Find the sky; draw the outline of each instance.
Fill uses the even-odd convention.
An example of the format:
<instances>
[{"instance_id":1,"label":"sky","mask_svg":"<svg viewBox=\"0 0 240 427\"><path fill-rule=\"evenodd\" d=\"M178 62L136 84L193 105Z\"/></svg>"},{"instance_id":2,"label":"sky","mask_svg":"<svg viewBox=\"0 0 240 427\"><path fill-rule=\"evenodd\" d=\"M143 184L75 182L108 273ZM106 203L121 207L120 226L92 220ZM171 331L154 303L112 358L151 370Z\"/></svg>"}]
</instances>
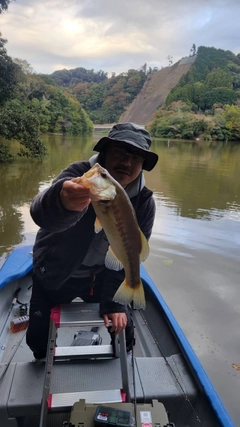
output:
<instances>
[{"instance_id":1,"label":"sky","mask_svg":"<svg viewBox=\"0 0 240 427\"><path fill-rule=\"evenodd\" d=\"M8 11L0 15L0 31L3 37L8 40L6 47L9 56L25 60L29 63L35 72L49 74L56 70L69 69L80 67L97 71L102 70L110 76L114 73L118 74L133 69L138 70L145 64L152 68L156 67L160 69L169 65L169 56L174 64L182 58L189 55L193 44L197 47L206 46L229 50L236 54L240 53L240 0L68 0L12 0L8 7Z\"/></svg>"}]
</instances>

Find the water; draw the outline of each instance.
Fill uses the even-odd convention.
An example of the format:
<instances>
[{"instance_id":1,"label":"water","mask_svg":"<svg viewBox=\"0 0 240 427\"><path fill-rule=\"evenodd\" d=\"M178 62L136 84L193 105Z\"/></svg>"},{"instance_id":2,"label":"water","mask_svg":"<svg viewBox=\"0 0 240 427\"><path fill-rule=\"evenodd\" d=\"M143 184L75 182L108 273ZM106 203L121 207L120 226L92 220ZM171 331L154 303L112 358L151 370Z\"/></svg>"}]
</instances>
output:
<instances>
[{"instance_id":1,"label":"water","mask_svg":"<svg viewBox=\"0 0 240 427\"><path fill-rule=\"evenodd\" d=\"M145 174L147 185L153 190L157 208L156 218L150 243L151 253L145 265L150 275L156 284L200 359L228 410L235 424L239 426L239 401L240 371L233 369L232 364L240 365L240 286L239 282L240 270L240 144L178 142L154 140L153 148L159 155L159 162L153 171ZM55 175L71 162L81 159L87 160L93 153L92 148L94 144L103 134L95 132L92 136L83 138L56 136L46 136L45 141L49 150L49 157L42 162L23 159L8 165L0 165L0 267L6 258L11 248L20 245L33 243L37 227L33 222L29 214L29 205L35 194L49 185ZM12 142L12 150L17 149Z\"/></svg>"}]
</instances>

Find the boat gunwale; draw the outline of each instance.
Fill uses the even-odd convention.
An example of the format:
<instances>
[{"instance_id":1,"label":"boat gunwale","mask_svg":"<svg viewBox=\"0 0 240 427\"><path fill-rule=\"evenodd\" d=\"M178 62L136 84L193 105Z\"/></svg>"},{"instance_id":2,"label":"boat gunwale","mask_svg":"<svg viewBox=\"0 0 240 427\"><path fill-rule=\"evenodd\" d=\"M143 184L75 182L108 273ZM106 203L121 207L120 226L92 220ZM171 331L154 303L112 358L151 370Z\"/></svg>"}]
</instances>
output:
<instances>
[{"instance_id":1,"label":"boat gunwale","mask_svg":"<svg viewBox=\"0 0 240 427\"><path fill-rule=\"evenodd\" d=\"M193 375L197 381L199 386L204 390L205 394L219 421L223 427L236 427L232 420L211 381L197 356L182 329L159 291L143 265L140 265L140 271L141 279L143 280L152 294L156 299L161 307L172 330L187 362L188 366L192 371Z\"/></svg>"}]
</instances>

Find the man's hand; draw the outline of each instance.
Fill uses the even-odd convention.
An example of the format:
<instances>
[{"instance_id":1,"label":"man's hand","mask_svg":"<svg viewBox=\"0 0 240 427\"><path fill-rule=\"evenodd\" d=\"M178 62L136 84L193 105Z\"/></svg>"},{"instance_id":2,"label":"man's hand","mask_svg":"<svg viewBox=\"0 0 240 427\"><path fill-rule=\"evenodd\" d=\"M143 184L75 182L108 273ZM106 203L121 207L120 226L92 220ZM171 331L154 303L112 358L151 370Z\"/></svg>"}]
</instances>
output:
<instances>
[{"instance_id":1,"label":"man's hand","mask_svg":"<svg viewBox=\"0 0 240 427\"><path fill-rule=\"evenodd\" d=\"M87 189L81 185L74 182L74 178L73 180L68 180L63 183L61 193L60 191L60 196L61 202L65 209L73 211L78 211L80 212L89 205L91 201L90 198L90 194L89 189Z\"/></svg>"},{"instance_id":2,"label":"man's hand","mask_svg":"<svg viewBox=\"0 0 240 427\"><path fill-rule=\"evenodd\" d=\"M109 314L103 315L104 323L106 328L110 327L109 326L109 320L113 321L112 322L112 327L110 331L115 333L115 335L119 334L122 330L126 328L127 322L127 317L125 313L111 313Z\"/></svg>"}]
</instances>

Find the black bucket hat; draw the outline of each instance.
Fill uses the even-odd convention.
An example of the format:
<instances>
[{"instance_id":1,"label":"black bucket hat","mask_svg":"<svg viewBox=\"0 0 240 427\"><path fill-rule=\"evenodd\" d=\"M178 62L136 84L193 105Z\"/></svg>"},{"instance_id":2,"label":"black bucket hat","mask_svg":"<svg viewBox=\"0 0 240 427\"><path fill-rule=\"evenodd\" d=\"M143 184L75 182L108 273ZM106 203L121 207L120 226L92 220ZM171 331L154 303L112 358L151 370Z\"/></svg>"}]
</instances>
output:
<instances>
[{"instance_id":1,"label":"black bucket hat","mask_svg":"<svg viewBox=\"0 0 240 427\"><path fill-rule=\"evenodd\" d=\"M100 139L93 149L95 151L100 152L110 143L114 141L119 143L123 142L131 145L139 149L144 152L146 157L143 164L143 169L150 171L154 168L158 160L158 154L149 151L152 141L149 133L146 129L128 121L127 123L121 123L114 125L107 136Z\"/></svg>"}]
</instances>

